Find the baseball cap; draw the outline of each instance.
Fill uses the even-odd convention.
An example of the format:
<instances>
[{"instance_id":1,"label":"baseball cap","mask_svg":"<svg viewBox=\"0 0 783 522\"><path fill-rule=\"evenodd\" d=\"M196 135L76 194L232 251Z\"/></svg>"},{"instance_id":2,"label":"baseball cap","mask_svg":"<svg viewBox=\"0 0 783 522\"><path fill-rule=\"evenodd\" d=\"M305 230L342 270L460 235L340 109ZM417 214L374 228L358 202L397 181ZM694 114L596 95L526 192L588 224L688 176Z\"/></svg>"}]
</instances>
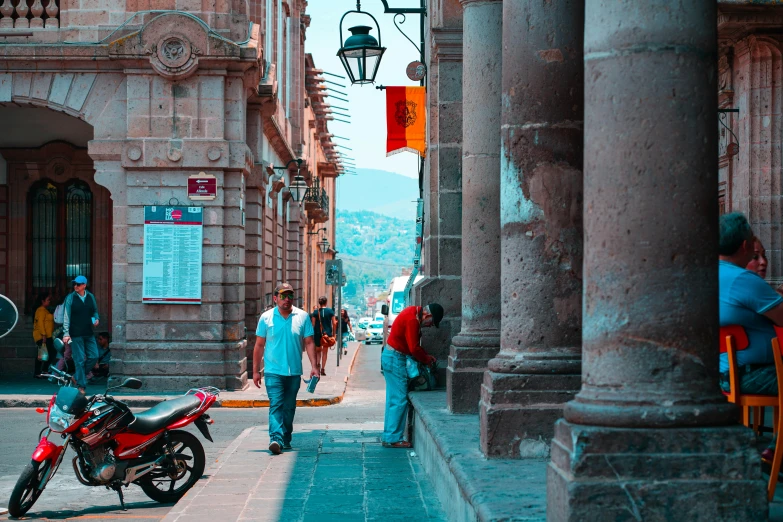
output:
<instances>
[{"instance_id":1,"label":"baseball cap","mask_svg":"<svg viewBox=\"0 0 783 522\"><path fill-rule=\"evenodd\" d=\"M275 294L279 294L281 292L287 291L294 292L294 288L290 284L286 283L281 283L275 288L274 292Z\"/></svg>"},{"instance_id":2,"label":"baseball cap","mask_svg":"<svg viewBox=\"0 0 783 522\"><path fill-rule=\"evenodd\" d=\"M72 280L72 283L79 284L87 284L88 282L87 278L85 276L79 275Z\"/></svg>"},{"instance_id":3,"label":"baseball cap","mask_svg":"<svg viewBox=\"0 0 783 522\"><path fill-rule=\"evenodd\" d=\"M428 305L429 310L433 317L433 323L436 328L439 327L439 323L440 323L444 315L444 310L442 306L437 303L432 303Z\"/></svg>"}]
</instances>

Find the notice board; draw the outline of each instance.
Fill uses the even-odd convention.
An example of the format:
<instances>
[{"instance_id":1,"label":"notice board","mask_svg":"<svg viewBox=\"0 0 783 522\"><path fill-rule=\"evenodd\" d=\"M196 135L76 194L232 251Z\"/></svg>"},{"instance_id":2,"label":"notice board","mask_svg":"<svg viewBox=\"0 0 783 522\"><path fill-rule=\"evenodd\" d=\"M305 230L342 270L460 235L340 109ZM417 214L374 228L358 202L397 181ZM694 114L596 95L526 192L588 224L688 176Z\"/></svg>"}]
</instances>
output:
<instances>
[{"instance_id":1,"label":"notice board","mask_svg":"<svg viewBox=\"0 0 783 522\"><path fill-rule=\"evenodd\" d=\"M167 206L144 206L144 230L142 302L148 304L201 304L201 292L203 229L203 213L201 207Z\"/></svg>"}]
</instances>

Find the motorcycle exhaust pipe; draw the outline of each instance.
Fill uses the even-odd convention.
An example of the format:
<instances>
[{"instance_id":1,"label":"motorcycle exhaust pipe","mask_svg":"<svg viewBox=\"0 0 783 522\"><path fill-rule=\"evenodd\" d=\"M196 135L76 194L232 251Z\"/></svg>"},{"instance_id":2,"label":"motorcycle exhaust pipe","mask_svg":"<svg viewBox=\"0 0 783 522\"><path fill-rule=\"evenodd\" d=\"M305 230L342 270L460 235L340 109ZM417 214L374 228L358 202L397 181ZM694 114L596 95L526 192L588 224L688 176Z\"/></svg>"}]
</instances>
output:
<instances>
[{"instance_id":1,"label":"motorcycle exhaust pipe","mask_svg":"<svg viewBox=\"0 0 783 522\"><path fill-rule=\"evenodd\" d=\"M81 473L77 464L78 456L75 456L72 461L74 472L78 481L82 484L86 486L92 486L94 485L82 477Z\"/></svg>"}]
</instances>

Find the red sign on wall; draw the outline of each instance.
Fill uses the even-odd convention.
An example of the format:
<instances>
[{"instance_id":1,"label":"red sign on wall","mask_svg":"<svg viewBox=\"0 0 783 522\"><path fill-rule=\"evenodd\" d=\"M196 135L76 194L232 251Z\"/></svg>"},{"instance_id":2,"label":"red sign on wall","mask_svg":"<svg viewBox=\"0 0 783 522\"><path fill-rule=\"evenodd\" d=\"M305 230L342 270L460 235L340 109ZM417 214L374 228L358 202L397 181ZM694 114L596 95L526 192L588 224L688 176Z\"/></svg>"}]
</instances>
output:
<instances>
[{"instance_id":1,"label":"red sign on wall","mask_svg":"<svg viewBox=\"0 0 783 522\"><path fill-rule=\"evenodd\" d=\"M188 197L192 200L212 200L216 198L217 190L217 181L215 176L206 174L202 172L197 176L190 176L188 179Z\"/></svg>"}]
</instances>

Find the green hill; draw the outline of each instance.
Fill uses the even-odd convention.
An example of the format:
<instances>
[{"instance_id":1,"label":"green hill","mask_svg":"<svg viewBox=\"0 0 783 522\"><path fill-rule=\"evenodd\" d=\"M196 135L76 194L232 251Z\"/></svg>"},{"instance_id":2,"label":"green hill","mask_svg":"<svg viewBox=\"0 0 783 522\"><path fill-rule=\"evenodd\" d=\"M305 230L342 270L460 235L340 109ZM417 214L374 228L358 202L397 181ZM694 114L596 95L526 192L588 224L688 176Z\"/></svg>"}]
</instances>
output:
<instances>
[{"instance_id":1,"label":"green hill","mask_svg":"<svg viewBox=\"0 0 783 522\"><path fill-rule=\"evenodd\" d=\"M414 222L416 218L416 200L419 194L418 183L416 179L385 171L359 168L356 175L342 175L337 182L337 206L340 210L353 211L370 211L387 216L394 217Z\"/></svg>"},{"instance_id":2,"label":"green hill","mask_svg":"<svg viewBox=\"0 0 783 522\"><path fill-rule=\"evenodd\" d=\"M337 208L337 236L336 247L343 262L347 285L344 289L344 296L347 302L362 306L364 294L372 288L374 294L385 287L393 277L400 275L403 268L411 269L415 243L415 221L391 217L368 211L347 211ZM373 288L368 285L378 285Z\"/></svg>"}]
</instances>

